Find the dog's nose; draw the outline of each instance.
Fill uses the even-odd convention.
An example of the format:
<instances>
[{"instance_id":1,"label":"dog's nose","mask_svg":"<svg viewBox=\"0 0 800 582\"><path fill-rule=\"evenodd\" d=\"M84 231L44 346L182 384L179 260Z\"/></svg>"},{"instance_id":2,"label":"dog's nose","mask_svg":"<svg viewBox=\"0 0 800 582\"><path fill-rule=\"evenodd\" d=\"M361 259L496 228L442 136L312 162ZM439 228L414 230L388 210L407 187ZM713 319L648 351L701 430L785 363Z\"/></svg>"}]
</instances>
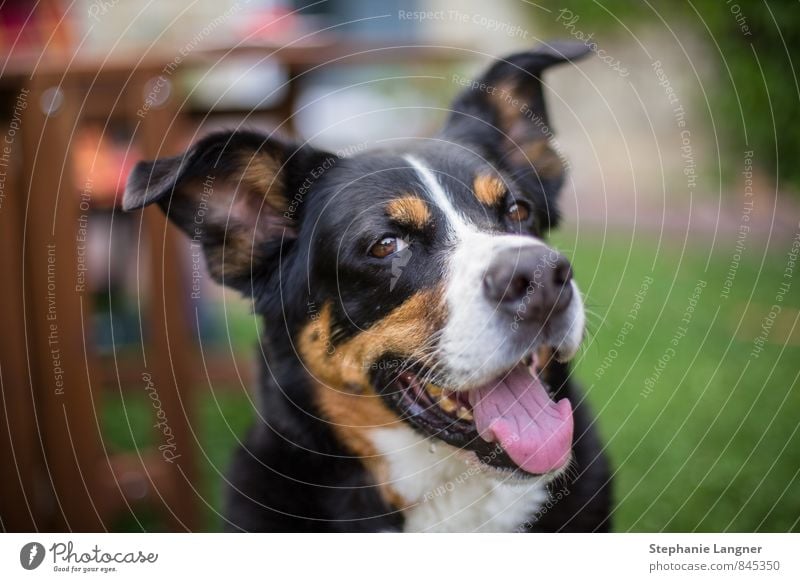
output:
<instances>
[{"instance_id":1,"label":"dog's nose","mask_svg":"<svg viewBox=\"0 0 800 582\"><path fill-rule=\"evenodd\" d=\"M503 249L494 256L486 272L483 283L484 296L499 310L517 316L521 319L532 319L542 322L551 315L562 312L569 304L572 298L572 269L568 260L558 252L543 245L531 247Z\"/></svg>"}]
</instances>

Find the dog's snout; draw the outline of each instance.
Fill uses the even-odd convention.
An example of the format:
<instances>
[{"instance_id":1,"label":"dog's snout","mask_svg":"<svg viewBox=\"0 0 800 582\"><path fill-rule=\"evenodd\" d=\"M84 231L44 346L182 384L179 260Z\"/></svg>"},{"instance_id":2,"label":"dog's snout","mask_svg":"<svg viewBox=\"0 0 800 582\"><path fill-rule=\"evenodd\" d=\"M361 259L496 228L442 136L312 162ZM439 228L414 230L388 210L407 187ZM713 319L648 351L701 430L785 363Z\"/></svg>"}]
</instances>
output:
<instances>
[{"instance_id":1,"label":"dog's snout","mask_svg":"<svg viewBox=\"0 0 800 582\"><path fill-rule=\"evenodd\" d=\"M530 248L512 248L499 251L493 258L486 271L483 282L483 289L486 299L499 310L516 315L524 319L537 319L541 321L554 314L563 311L569 304L572 298L572 268L568 260L558 252L545 246L537 246Z\"/></svg>"}]
</instances>

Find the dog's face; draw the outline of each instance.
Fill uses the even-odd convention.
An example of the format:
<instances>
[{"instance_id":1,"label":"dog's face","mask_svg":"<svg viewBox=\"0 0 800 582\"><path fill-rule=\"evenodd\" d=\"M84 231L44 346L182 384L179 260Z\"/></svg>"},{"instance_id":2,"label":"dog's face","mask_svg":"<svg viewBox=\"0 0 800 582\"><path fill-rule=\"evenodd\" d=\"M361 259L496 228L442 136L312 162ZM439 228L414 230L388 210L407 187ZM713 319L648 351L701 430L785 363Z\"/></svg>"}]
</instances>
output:
<instances>
[{"instance_id":1,"label":"dog's face","mask_svg":"<svg viewBox=\"0 0 800 582\"><path fill-rule=\"evenodd\" d=\"M209 271L218 280L254 297L257 310L265 315L272 346L285 355L287 347L305 371L307 389L314 391L319 412L358 454L370 455L369 432L374 427L408 424L421 433L459 448L490 466L523 474L555 474L569 462L572 437L572 413L569 401L553 402L537 371L536 352L549 347L559 359L569 359L579 347L584 327L583 305L568 261L542 240L556 221L555 199L563 180L564 166L548 144L550 133L539 76L547 66L583 55L584 45L558 45L501 60L456 99L446 126L438 137L344 158L248 132L217 133L200 141L182 156L138 165L129 182L124 202L128 210L157 201L173 220L205 249Z\"/></svg>"}]
</instances>

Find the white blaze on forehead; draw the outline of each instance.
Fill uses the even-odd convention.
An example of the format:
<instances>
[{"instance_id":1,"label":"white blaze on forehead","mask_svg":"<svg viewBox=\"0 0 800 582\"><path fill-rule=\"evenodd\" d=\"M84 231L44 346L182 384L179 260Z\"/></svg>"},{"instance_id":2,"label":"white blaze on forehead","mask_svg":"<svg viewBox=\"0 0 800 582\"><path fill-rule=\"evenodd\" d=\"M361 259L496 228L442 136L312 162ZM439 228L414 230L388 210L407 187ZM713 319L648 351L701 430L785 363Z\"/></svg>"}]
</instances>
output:
<instances>
[{"instance_id":1,"label":"white blaze on forehead","mask_svg":"<svg viewBox=\"0 0 800 582\"><path fill-rule=\"evenodd\" d=\"M407 155L403 158L414 168L435 205L441 210L447 220L447 226L460 242L470 247L477 253L487 253L507 246L520 247L531 245L545 245L542 241L533 237L502 233L494 233L481 231L468 221L466 217L456 209L434 172L420 160L411 155Z\"/></svg>"},{"instance_id":2,"label":"white blaze on forehead","mask_svg":"<svg viewBox=\"0 0 800 582\"><path fill-rule=\"evenodd\" d=\"M455 234L460 238L465 234L469 227L463 216L456 209L433 171L416 158L407 154L404 158L414 169L420 178L435 205L440 209L445 216L449 230Z\"/></svg>"}]
</instances>

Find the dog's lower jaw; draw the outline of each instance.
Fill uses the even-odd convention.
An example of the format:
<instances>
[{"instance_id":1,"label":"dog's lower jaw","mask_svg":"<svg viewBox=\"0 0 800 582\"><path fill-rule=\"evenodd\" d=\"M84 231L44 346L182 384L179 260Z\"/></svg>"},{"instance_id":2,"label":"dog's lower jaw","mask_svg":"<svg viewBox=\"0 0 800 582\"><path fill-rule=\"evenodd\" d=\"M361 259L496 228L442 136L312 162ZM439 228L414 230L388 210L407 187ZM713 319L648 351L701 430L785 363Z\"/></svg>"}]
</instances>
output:
<instances>
[{"instance_id":1,"label":"dog's lower jaw","mask_svg":"<svg viewBox=\"0 0 800 582\"><path fill-rule=\"evenodd\" d=\"M577 435L568 472L562 478L506 482L507 487L496 487L504 480L502 474L476 470L476 464L466 464L460 450L416 434L412 428L395 423L380 428L374 418L362 430L371 451L356 452L333 427L356 424L351 417L334 422L316 407L315 393L303 378L306 372L301 368L277 382L263 368L263 420L253 427L229 469L224 516L228 531L290 532L439 531L503 531L576 532L609 531L612 493L610 468L586 398L570 378L568 367L551 359L544 379L562 396L575 402L575 431ZM463 485L481 483L484 488L470 499ZM352 394L345 402L359 398ZM334 392L344 399L347 394Z\"/></svg>"},{"instance_id":2,"label":"dog's lower jaw","mask_svg":"<svg viewBox=\"0 0 800 582\"><path fill-rule=\"evenodd\" d=\"M470 461L468 456L473 454L419 434L407 426L371 430L370 436L375 448L382 456L388 481L384 484L405 500L404 518L404 532L513 532L530 519L547 500L546 484L553 478L548 476L519 479L481 466L478 461Z\"/></svg>"}]
</instances>

